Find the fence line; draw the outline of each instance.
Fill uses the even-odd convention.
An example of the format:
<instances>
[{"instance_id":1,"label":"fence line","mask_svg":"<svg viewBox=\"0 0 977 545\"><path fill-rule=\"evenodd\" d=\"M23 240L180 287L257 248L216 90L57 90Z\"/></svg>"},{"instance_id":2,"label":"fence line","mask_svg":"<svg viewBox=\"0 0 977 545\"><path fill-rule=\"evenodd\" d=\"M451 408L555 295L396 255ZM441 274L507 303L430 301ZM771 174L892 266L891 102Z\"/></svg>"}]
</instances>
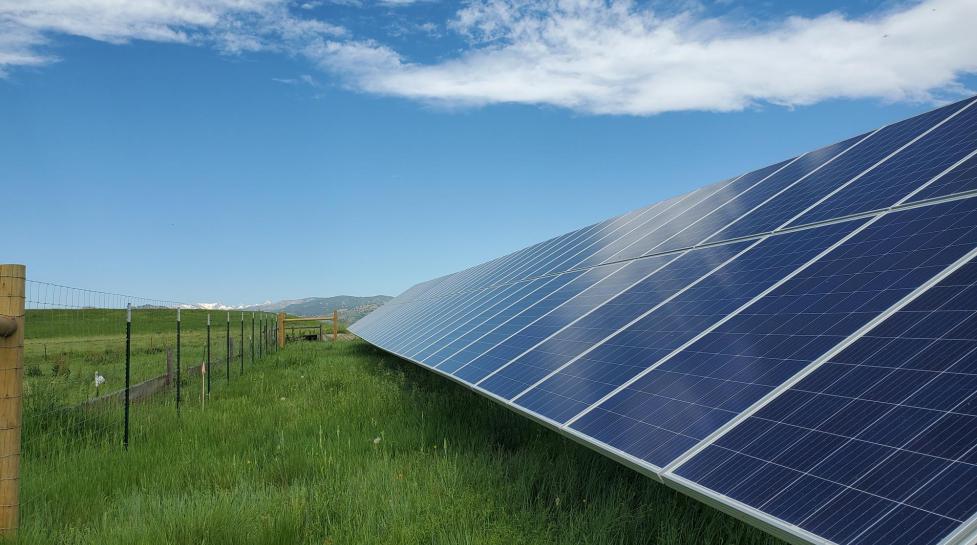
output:
<instances>
[{"instance_id":1,"label":"fence line","mask_svg":"<svg viewBox=\"0 0 977 545\"><path fill-rule=\"evenodd\" d=\"M19 498L15 492L11 506L15 519L5 528L16 528L17 507L23 508L22 516L30 516L32 510L45 508L38 500L59 487L57 480L45 476L65 474L62 467L71 451L80 445L98 445L106 449L138 448L142 434L152 426L153 416L172 409L176 414L199 394L201 405L214 389L232 380L231 361L237 358L237 374L244 374L248 367L277 349L276 315L265 312L213 310L197 305L80 288L28 279L24 283L23 363L18 367L23 376L23 432L4 434L0 440L0 456L20 452L23 475ZM213 319L226 311L226 328L213 327ZM214 363L225 361L224 379L214 375ZM231 329L231 321L232 317L240 321L240 327ZM0 480L0 503L4 503L3 484ZM0 504L0 526L3 522L3 508ZM250 325L250 338L246 337L246 325ZM0 457L0 469L8 466ZM220 339L221 328L226 338Z\"/></svg>"}]
</instances>

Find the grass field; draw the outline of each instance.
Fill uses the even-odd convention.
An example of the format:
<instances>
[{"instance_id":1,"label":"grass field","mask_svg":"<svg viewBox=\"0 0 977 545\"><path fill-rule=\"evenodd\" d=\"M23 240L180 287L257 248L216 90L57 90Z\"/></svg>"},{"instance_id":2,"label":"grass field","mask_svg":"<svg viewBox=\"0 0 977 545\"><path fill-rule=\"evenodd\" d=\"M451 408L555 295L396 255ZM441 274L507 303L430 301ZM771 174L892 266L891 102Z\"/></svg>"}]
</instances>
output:
<instances>
[{"instance_id":1,"label":"grass field","mask_svg":"<svg viewBox=\"0 0 977 545\"><path fill-rule=\"evenodd\" d=\"M116 440L85 429L62 429L25 453L21 542L35 544L203 543L208 544L565 544L775 544L779 541L681 495L518 416L454 384L355 340L337 343L296 343L249 366L245 375L217 388L204 409L197 400L187 403L178 418L171 402L153 402L136 405L135 437L127 454L121 451Z\"/></svg>"},{"instance_id":2,"label":"grass field","mask_svg":"<svg viewBox=\"0 0 977 545\"><path fill-rule=\"evenodd\" d=\"M47 399L53 397L70 404L96 397L94 379L96 372L105 379L99 394L120 390L124 387L126 314L124 310L102 309L27 310L25 350L26 388L31 399L31 389L44 388ZM212 318L211 341L211 361L217 372L227 366L227 334L232 337L232 365L238 365L243 345L246 363L251 360L252 312L190 310L181 311L181 357L184 368L200 364L206 357L206 327L208 314ZM136 308L132 313L131 380L133 384L165 374L167 369L167 350L171 351L171 360L175 360L176 332L176 309ZM264 327L270 343L276 317L269 313L257 313L255 317L254 338L258 344ZM300 323L316 329L315 323Z\"/></svg>"}]
</instances>

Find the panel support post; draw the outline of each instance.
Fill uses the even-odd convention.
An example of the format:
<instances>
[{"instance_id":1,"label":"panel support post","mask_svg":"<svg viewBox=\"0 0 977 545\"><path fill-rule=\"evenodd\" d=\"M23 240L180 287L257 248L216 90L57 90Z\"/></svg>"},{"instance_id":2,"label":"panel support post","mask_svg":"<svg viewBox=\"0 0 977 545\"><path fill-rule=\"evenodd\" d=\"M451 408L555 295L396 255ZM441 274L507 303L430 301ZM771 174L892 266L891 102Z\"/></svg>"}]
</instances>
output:
<instances>
[{"instance_id":1,"label":"panel support post","mask_svg":"<svg viewBox=\"0 0 977 545\"><path fill-rule=\"evenodd\" d=\"M22 420L22 395L26 267L22 265L0 265L0 535L11 537L15 536L18 526L21 428Z\"/></svg>"},{"instance_id":2,"label":"panel support post","mask_svg":"<svg viewBox=\"0 0 977 545\"><path fill-rule=\"evenodd\" d=\"M278 312L277 337L277 343L279 349L284 348L285 342L285 312Z\"/></svg>"}]
</instances>

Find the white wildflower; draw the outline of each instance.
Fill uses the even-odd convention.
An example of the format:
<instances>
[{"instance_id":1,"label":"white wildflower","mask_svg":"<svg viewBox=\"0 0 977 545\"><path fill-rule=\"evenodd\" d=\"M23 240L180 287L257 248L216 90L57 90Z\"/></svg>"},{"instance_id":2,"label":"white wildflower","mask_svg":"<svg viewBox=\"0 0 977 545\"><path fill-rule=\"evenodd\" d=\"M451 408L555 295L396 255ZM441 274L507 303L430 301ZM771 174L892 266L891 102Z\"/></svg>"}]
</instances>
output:
<instances>
[{"instance_id":1,"label":"white wildflower","mask_svg":"<svg viewBox=\"0 0 977 545\"><path fill-rule=\"evenodd\" d=\"M94 381L96 389L97 388L103 384L105 383L105 378L101 374L96 371Z\"/></svg>"}]
</instances>

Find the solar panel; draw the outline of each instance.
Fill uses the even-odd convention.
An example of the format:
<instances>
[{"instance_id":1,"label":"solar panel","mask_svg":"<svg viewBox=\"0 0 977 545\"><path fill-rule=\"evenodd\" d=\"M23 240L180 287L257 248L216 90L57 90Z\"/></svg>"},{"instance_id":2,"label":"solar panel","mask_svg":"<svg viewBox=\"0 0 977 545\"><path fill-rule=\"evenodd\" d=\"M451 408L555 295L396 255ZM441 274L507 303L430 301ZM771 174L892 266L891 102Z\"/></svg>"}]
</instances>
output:
<instances>
[{"instance_id":1,"label":"solar panel","mask_svg":"<svg viewBox=\"0 0 977 545\"><path fill-rule=\"evenodd\" d=\"M964 266L839 353L678 469L676 473L735 501L769 512L788 522L838 542L936 543L977 511L977 337L977 263ZM845 512L860 504L856 513Z\"/></svg>"},{"instance_id":2,"label":"solar panel","mask_svg":"<svg viewBox=\"0 0 977 545\"><path fill-rule=\"evenodd\" d=\"M787 539L800 543L949 545L977 541L977 254L977 99L968 99L839 143L562 235L463 271L418 284L352 326L352 331L372 344L443 375L680 490Z\"/></svg>"}]
</instances>

